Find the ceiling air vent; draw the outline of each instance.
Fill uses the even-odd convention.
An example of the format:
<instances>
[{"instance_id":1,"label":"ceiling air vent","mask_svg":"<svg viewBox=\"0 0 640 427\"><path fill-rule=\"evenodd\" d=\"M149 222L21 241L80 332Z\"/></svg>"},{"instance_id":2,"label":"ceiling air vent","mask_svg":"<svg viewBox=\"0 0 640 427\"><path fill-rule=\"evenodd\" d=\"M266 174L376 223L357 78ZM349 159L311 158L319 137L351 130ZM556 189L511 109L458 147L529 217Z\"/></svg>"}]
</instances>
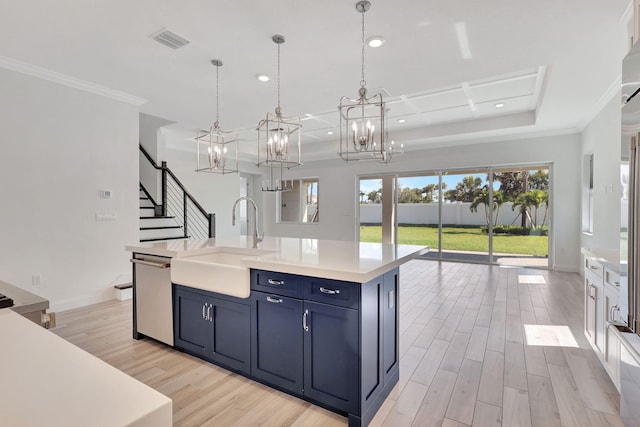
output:
<instances>
[{"instance_id":1,"label":"ceiling air vent","mask_svg":"<svg viewBox=\"0 0 640 427\"><path fill-rule=\"evenodd\" d=\"M164 45L173 49L177 49L187 45L189 41L168 30L163 29L159 32L151 36L151 38L160 43Z\"/></svg>"}]
</instances>

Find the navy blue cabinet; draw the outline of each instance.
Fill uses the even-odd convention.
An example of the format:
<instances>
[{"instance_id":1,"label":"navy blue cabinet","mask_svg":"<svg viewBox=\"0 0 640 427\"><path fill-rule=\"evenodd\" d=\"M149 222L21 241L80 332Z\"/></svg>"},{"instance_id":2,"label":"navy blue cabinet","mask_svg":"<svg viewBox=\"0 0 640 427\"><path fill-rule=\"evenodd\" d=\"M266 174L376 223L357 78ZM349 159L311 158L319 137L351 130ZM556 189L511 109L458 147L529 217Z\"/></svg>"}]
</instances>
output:
<instances>
[{"instance_id":1,"label":"navy blue cabinet","mask_svg":"<svg viewBox=\"0 0 640 427\"><path fill-rule=\"evenodd\" d=\"M266 382L346 412L353 412L357 409L358 391L358 314L356 310L256 291L252 291L252 338L253 342L252 375Z\"/></svg>"},{"instance_id":2,"label":"navy blue cabinet","mask_svg":"<svg viewBox=\"0 0 640 427\"><path fill-rule=\"evenodd\" d=\"M234 298L174 284L174 321L175 347L347 416L351 427L368 425L399 379L398 295L398 268L365 283L348 282L269 271L251 270L251 296L247 299Z\"/></svg>"},{"instance_id":3,"label":"navy blue cabinet","mask_svg":"<svg viewBox=\"0 0 640 427\"><path fill-rule=\"evenodd\" d=\"M303 325L304 329L304 395L312 399L348 413L355 413L358 409L359 377L358 311L351 309L308 301L304 301Z\"/></svg>"},{"instance_id":4,"label":"navy blue cabinet","mask_svg":"<svg viewBox=\"0 0 640 427\"><path fill-rule=\"evenodd\" d=\"M253 376L267 382L298 394L303 393L303 377L302 300L255 291L252 291L251 297L252 303L252 341L253 345L252 370Z\"/></svg>"},{"instance_id":5,"label":"navy blue cabinet","mask_svg":"<svg viewBox=\"0 0 640 427\"><path fill-rule=\"evenodd\" d=\"M250 317L251 309L247 302L243 303L232 301L229 297L219 296L213 293L175 285L174 292L174 325L175 347L183 349L190 353L241 372L249 373L251 356L250 335L251 326Z\"/></svg>"}]
</instances>

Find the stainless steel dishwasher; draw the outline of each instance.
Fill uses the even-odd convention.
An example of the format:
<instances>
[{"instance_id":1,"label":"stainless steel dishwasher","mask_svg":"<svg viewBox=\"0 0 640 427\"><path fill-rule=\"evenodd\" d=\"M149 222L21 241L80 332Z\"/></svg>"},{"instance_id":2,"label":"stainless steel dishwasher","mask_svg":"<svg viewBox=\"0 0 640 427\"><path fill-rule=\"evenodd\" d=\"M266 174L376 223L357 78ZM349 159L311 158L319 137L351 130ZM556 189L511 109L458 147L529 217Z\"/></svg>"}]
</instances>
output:
<instances>
[{"instance_id":1,"label":"stainless steel dishwasher","mask_svg":"<svg viewBox=\"0 0 640 427\"><path fill-rule=\"evenodd\" d=\"M135 253L131 261L133 265L133 293L134 297L133 320L133 332L134 338L139 339L139 334L152 338L172 346L174 346L173 325L172 290L170 271L171 258Z\"/></svg>"}]
</instances>

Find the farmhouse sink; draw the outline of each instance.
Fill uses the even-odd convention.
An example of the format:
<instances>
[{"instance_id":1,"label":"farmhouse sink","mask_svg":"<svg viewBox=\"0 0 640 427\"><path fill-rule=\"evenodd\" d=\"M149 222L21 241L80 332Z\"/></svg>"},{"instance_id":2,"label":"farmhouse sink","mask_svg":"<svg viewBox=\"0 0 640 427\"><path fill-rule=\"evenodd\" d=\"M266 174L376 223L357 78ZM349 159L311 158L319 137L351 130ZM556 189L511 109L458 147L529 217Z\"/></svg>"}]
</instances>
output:
<instances>
[{"instance_id":1,"label":"farmhouse sink","mask_svg":"<svg viewBox=\"0 0 640 427\"><path fill-rule=\"evenodd\" d=\"M226 249L216 252L202 255L173 258L171 264L171 279L173 283L241 298L248 298L250 294L250 279L249 268L244 265L243 261L254 259L261 255L271 253L267 251L251 249L241 250Z\"/></svg>"}]
</instances>

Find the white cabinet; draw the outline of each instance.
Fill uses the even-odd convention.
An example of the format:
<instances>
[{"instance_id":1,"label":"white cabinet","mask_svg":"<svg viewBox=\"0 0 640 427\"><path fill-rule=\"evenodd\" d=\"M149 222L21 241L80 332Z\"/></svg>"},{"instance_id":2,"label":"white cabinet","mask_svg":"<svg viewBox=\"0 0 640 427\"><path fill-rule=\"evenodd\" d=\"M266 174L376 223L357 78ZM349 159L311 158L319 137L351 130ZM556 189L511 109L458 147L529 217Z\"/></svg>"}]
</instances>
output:
<instances>
[{"instance_id":1,"label":"white cabinet","mask_svg":"<svg viewBox=\"0 0 640 427\"><path fill-rule=\"evenodd\" d=\"M584 333L615 386L620 390L620 342L613 330L614 326L609 326L611 322L620 322L619 293L621 281L619 274L609 267L609 263L601 258L586 255L584 266Z\"/></svg>"},{"instance_id":2,"label":"white cabinet","mask_svg":"<svg viewBox=\"0 0 640 427\"><path fill-rule=\"evenodd\" d=\"M585 309L584 315L585 319L585 335L596 352L600 355L604 352L605 344L605 330L606 324L605 320L603 300L604 294L603 289L604 285L603 274L603 265L591 257L585 257L585 291L584 295Z\"/></svg>"}]
</instances>

